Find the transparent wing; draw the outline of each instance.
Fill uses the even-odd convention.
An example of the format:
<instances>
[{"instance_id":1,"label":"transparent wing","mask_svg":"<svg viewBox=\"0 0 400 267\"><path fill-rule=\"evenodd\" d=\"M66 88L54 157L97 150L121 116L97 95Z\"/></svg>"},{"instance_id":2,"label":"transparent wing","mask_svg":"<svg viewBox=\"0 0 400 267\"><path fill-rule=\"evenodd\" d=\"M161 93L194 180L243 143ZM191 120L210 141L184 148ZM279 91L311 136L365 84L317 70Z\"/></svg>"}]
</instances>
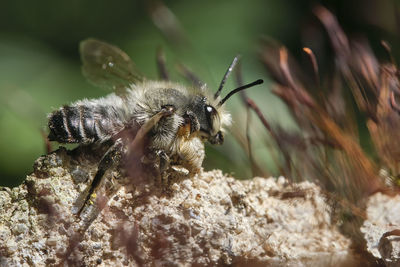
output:
<instances>
[{"instance_id":1,"label":"transparent wing","mask_svg":"<svg viewBox=\"0 0 400 267\"><path fill-rule=\"evenodd\" d=\"M83 64L82 69L83 75L92 83L97 86L108 89L111 89L120 94L123 94L128 85L133 83L134 84L143 80L142 76L136 69L135 65L127 54L117 47L95 39L88 39L80 42L80 51L81 59Z\"/></svg>"}]
</instances>

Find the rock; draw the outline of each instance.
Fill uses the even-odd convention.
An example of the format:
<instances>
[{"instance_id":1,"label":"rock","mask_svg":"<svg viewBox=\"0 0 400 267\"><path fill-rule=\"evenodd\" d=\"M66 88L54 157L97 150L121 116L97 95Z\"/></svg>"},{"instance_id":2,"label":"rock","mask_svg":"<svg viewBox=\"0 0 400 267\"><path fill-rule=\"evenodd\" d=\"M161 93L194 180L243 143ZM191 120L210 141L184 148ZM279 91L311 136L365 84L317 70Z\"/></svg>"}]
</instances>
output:
<instances>
[{"instance_id":1,"label":"rock","mask_svg":"<svg viewBox=\"0 0 400 267\"><path fill-rule=\"evenodd\" d=\"M367 242L367 249L376 259L382 259L387 266L400 266L400 195L391 196L380 193L376 193L369 198L367 206L367 218L364 222L361 231L364 235L364 237Z\"/></svg>"},{"instance_id":2,"label":"rock","mask_svg":"<svg viewBox=\"0 0 400 267\"><path fill-rule=\"evenodd\" d=\"M227 176L220 171L201 172L195 176L177 179L164 191L154 179L142 180L137 184L135 178L120 177L119 171L110 171L106 176L110 178L103 186L96 205L89 207L82 215L82 219L76 214L76 204L95 173L99 157L83 148L72 152L62 149L41 158L35 163L35 171L17 188L1 188L0 193L0 266L50 266L62 264L92 266L148 265L152 266L209 265L312 266L323 266L352 265L356 258L350 247L352 242L339 232L336 226L331 224L330 209L319 187L309 181L293 185L283 178L256 178L243 182ZM98 216L90 217L91 209L101 211ZM85 182L87 173L91 178ZM110 191L116 192L107 196Z\"/></svg>"}]
</instances>

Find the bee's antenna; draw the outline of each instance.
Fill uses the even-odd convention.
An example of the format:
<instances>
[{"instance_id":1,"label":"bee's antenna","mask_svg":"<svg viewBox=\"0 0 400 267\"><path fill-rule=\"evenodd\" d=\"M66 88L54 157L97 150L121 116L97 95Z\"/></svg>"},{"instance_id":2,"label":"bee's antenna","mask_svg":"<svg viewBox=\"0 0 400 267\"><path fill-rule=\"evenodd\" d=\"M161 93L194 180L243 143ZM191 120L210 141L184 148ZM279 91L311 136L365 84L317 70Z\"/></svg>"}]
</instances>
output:
<instances>
[{"instance_id":1,"label":"bee's antenna","mask_svg":"<svg viewBox=\"0 0 400 267\"><path fill-rule=\"evenodd\" d=\"M223 105L226 101L228 99L234 94L242 90L258 85L263 83L263 80L261 79L259 79L253 82L239 87L235 89L230 92L218 103L217 107L219 107Z\"/></svg>"},{"instance_id":2,"label":"bee's antenna","mask_svg":"<svg viewBox=\"0 0 400 267\"><path fill-rule=\"evenodd\" d=\"M240 55L236 55L226 72L219 86L219 87L214 96L214 99L217 99L219 96L227 79L237 63L240 57Z\"/></svg>"}]
</instances>

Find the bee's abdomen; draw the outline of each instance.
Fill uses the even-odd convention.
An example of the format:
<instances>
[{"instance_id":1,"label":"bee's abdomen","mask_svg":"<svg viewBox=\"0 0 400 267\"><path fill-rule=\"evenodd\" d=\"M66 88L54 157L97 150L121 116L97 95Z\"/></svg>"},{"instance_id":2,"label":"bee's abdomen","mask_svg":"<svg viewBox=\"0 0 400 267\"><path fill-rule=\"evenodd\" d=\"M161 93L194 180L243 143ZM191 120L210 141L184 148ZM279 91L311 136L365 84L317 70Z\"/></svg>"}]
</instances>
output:
<instances>
[{"instance_id":1,"label":"bee's abdomen","mask_svg":"<svg viewBox=\"0 0 400 267\"><path fill-rule=\"evenodd\" d=\"M81 105L76 106L65 106L54 112L49 116L49 121L48 123L50 131L49 138L50 141L56 141L62 143L77 143L88 144L108 140L118 128L110 119L107 109L100 107L93 110Z\"/></svg>"}]
</instances>

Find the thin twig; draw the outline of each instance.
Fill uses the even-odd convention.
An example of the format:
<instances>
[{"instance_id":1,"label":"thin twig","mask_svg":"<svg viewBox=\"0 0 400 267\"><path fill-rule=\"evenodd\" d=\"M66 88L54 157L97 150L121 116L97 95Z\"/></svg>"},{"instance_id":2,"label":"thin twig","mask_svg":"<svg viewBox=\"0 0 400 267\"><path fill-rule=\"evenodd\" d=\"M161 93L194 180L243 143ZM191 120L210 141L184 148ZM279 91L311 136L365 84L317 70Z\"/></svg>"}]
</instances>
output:
<instances>
[{"instance_id":1,"label":"thin twig","mask_svg":"<svg viewBox=\"0 0 400 267\"><path fill-rule=\"evenodd\" d=\"M165 55L161 47L159 47L157 51L157 58L156 56L157 66L158 70L160 79L167 81L169 81L169 74L166 67L166 62Z\"/></svg>"},{"instance_id":2,"label":"thin twig","mask_svg":"<svg viewBox=\"0 0 400 267\"><path fill-rule=\"evenodd\" d=\"M314 76L315 82L317 89L321 88L320 87L319 69L317 61L315 55L311 49L307 47L304 47L303 50L306 54L310 60L311 64L312 64Z\"/></svg>"}]
</instances>

